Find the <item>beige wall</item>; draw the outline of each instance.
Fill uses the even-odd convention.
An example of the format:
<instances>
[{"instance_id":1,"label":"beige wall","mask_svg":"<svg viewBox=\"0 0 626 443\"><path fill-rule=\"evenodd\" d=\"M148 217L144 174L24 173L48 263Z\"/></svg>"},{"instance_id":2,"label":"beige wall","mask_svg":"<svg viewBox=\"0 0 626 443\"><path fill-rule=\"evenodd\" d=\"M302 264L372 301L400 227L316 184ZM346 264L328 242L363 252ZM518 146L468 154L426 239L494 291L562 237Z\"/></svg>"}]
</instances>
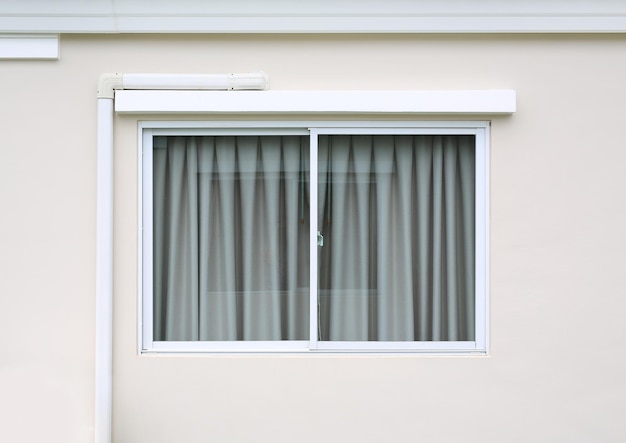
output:
<instances>
[{"instance_id":1,"label":"beige wall","mask_svg":"<svg viewBox=\"0 0 626 443\"><path fill-rule=\"evenodd\" d=\"M518 93L518 112L513 116L492 118L491 179L491 352L489 357L268 357L141 357L137 355L137 172L136 123L141 116L116 117L115 185L114 442L306 442L310 441L549 442L625 441L626 431L623 413L626 396L626 328L623 319L626 308L626 173L625 112L626 36L62 36L60 62L0 62L0 397L0 442L89 442L93 436L95 245L95 94L97 77L104 72L244 72L261 69L270 75L272 89L453 89L514 88Z\"/></svg>"}]
</instances>

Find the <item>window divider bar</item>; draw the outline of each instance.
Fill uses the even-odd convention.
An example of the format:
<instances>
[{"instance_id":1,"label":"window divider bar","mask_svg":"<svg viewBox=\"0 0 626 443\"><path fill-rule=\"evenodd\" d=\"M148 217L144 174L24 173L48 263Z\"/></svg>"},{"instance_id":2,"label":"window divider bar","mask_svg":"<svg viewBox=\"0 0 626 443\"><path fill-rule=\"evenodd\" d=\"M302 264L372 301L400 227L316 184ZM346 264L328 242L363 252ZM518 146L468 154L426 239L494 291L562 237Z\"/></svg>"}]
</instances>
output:
<instances>
[{"instance_id":1,"label":"window divider bar","mask_svg":"<svg viewBox=\"0 0 626 443\"><path fill-rule=\"evenodd\" d=\"M318 133L316 129L310 129L309 178L309 196L310 252L309 294L310 310L310 330L309 335L310 349L317 349L319 333L318 328L318 245L318 219L317 215L318 209L318 189L317 185L318 177Z\"/></svg>"}]
</instances>

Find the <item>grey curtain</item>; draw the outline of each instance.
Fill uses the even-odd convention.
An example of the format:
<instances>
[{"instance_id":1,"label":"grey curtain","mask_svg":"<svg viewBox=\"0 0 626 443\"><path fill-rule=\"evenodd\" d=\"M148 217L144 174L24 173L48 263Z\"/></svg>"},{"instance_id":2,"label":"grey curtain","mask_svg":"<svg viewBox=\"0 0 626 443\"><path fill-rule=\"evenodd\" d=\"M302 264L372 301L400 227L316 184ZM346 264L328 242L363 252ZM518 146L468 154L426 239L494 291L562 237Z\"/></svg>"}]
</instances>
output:
<instances>
[{"instance_id":1,"label":"grey curtain","mask_svg":"<svg viewBox=\"0 0 626 443\"><path fill-rule=\"evenodd\" d=\"M309 219L306 184L309 150L307 137L157 137L154 141L153 165L154 297L154 340L304 340L308 339L309 297Z\"/></svg>"},{"instance_id":2,"label":"grey curtain","mask_svg":"<svg viewBox=\"0 0 626 443\"><path fill-rule=\"evenodd\" d=\"M319 137L318 224L325 244L318 248L319 310L319 339L373 341L474 340L474 138L470 136L331 136ZM309 275L308 137L156 137L154 141L154 340L308 340L309 310Z\"/></svg>"},{"instance_id":3,"label":"grey curtain","mask_svg":"<svg viewBox=\"0 0 626 443\"><path fill-rule=\"evenodd\" d=\"M389 341L449 341L474 339L474 223L475 217L474 136L332 136L319 137L319 224L325 242L319 253L320 340Z\"/></svg>"}]
</instances>

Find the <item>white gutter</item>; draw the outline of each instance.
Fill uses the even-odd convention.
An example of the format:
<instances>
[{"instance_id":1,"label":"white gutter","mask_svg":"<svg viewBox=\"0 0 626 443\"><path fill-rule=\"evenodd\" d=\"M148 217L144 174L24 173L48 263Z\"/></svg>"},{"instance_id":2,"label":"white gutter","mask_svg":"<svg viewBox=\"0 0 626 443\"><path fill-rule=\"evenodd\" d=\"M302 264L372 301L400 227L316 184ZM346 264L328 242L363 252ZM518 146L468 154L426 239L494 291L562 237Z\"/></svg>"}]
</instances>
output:
<instances>
[{"instance_id":1,"label":"white gutter","mask_svg":"<svg viewBox=\"0 0 626 443\"><path fill-rule=\"evenodd\" d=\"M109 73L101 75L98 85L98 98L105 98L114 99L114 90L237 90L265 90L269 88L269 80L266 74L262 72L253 72L242 74L116 74Z\"/></svg>"},{"instance_id":2,"label":"white gutter","mask_svg":"<svg viewBox=\"0 0 626 443\"><path fill-rule=\"evenodd\" d=\"M123 89L178 90L252 90L267 89L269 85L268 77L261 72L247 74L199 75L161 74L103 74L98 81L97 108L97 204L96 227L96 316L95 371L95 443L111 443L112 429L112 348L113 329L112 325L113 299L113 202L114 188L113 177L114 127L113 129L115 91Z\"/></svg>"}]
</instances>

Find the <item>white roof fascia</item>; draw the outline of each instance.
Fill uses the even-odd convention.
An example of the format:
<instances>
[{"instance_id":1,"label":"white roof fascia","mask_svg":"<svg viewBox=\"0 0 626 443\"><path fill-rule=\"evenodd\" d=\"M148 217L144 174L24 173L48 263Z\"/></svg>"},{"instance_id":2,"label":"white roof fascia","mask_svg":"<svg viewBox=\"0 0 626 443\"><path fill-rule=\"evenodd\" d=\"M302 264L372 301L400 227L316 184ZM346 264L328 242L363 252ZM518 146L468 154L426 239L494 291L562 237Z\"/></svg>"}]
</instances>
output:
<instances>
[{"instance_id":1,"label":"white roof fascia","mask_svg":"<svg viewBox=\"0 0 626 443\"><path fill-rule=\"evenodd\" d=\"M3 0L0 4L0 33L284 33L619 33L626 32L626 2L622 0L583 1L559 0L510 0L497 2L489 0L308 0L266 0L252 3L248 0L209 1L185 0L154 0L150 2L143 0L91 0L87 2L75 0Z\"/></svg>"}]
</instances>

